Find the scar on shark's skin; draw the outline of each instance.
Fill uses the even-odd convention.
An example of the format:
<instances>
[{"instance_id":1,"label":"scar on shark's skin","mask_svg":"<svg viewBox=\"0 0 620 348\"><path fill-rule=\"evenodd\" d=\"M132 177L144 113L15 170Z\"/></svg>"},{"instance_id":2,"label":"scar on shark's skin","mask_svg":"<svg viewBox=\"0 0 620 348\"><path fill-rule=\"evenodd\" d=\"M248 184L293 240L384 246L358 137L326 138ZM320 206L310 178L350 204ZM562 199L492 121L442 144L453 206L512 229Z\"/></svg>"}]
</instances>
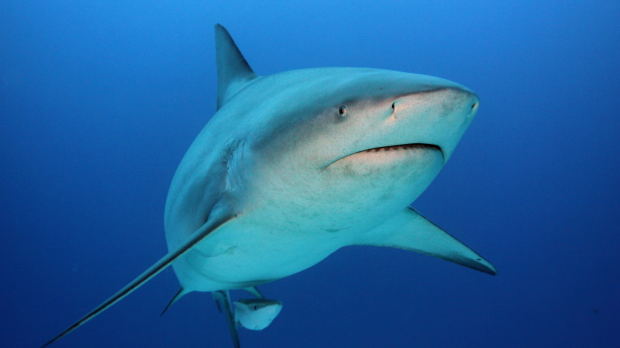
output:
<instances>
[{"instance_id":1,"label":"scar on shark's skin","mask_svg":"<svg viewBox=\"0 0 620 348\"><path fill-rule=\"evenodd\" d=\"M378 69L356 68L320 68L288 71L269 76L259 76L252 69L224 27L216 24L215 33L218 82L217 111L191 145L176 171L168 193L164 217L168 254L107 300L44 345L48 346L119 301L172 264L181 288L165 309L191 291L212 292L220 309L224 308L234 346L239 347L237 325L257 329L266 328L280 311L281 302L264 299L255 286L295 274L316 264L340 248L353 245L381 246L415 251L492 275L497 274L494 266L478 254L431 222L409 206L430 184L452 155L457 144L479 109L478 95L462 85L436 77ZM228 293L233 289L246 289L259 299L239 303L235 317Z\"/></svg>"}]
</instances>

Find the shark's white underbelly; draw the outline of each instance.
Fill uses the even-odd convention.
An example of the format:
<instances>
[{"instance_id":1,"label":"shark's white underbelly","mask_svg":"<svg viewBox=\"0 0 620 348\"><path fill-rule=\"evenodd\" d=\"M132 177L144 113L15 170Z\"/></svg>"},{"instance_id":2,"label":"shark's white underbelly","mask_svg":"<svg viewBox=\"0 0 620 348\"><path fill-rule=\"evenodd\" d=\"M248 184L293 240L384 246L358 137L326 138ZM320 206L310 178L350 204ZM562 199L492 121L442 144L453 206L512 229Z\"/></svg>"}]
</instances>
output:
<instances>
[{"instance_id":1,"label":"shark's white underbelly","mask_svg":"<svg viewBox=\"0 0 620 348\"><path fill-rule=\"evenodd\" d=\"M242 288L256 285L279 279L299 272L319 262L341 247L348 244L349 236L337 235L327 239L324 234L314 235L296 231L277 230L251 223L251 217L239 216L236 221L232 221L218 230L173 264L183 287L188 290L201 291ZM308 244L313 244L313 248L308 248Z\"/></svg>"},{"instance_id":2,"label":"shark's white underbelly","mask_svg":"<svg viewBox=\"0 0 620 348\"><path fill-rule=\"evenodd\" d=\"M248 287L275 280L297 273L316 264L341 247L350 245L406 207L428 186L441 167L443 160L439 151L423 149L410 151L391 152L387 157L374 152L357 154L330 165L317 182L289 183L285 180L259 180L262 184L247 197L251 204L236 217L213 232L193 249L172 264L185 290L210 291ZM287 174L281 170L277 173L266 173L274 177Z\"/></svg>"}]
</instances>

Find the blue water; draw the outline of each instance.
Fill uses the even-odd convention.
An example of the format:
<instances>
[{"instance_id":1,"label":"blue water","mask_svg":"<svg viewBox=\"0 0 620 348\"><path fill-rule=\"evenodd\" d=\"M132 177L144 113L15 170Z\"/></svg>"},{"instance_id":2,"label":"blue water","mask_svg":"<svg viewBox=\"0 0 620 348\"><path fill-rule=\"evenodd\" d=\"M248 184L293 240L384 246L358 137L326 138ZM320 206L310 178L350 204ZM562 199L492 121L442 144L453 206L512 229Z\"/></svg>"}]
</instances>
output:
<instances>
[{"instance_id":1,"label":"blue water","mask_svg":"<svg viewBox=\"0 0 620 348\"><path fill-rule=\"evenodd\" d=\"M171 177L190 143L215 111L217 86L213 25L225 24L258 75L300 68L336 66L374 67L433 75L456 81L476 91L481 99L481 109L446 167L413 207L493 262L500 272L494 277L440 260L401 250L365 247L344 248L305 272L259 287L269 297L283 301L285 307L270 327L261 332L240 331L242 347L620 347L620 104L620 1L399 1L381 2L283 1L262 2L150 1L1 1L0 10L0 347L36 347L43 344L134 278L167 252L163 229L163 209ZM158 315L179 287L170 268L97 318L52 345L58 347L232 347L224 316L218 312L209 294L193 293L180 300L163 318Z\"/></svg>"}]
</instances>

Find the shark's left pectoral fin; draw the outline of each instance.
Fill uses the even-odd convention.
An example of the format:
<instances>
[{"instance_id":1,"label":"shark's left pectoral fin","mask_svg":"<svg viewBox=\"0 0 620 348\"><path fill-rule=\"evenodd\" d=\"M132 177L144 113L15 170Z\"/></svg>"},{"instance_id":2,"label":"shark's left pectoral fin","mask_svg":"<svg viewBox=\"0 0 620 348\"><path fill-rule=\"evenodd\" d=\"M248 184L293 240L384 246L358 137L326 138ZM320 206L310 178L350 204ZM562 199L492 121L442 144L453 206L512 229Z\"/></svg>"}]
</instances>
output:
<instances>
[{"instance_id":1,"label":"shark's left pectoral fin","mask_svg":"<svg viewBox=\"0 0 620 348\"><path fill-rule=\"evenodd\" d=\"M436 257L492 275L498 274L495 267L481 256L471 249L428 220L412 208L408 207L394 217L365 235L358 245L367 245L391 247L414 251Z\"/></svg>"}]
</instances>

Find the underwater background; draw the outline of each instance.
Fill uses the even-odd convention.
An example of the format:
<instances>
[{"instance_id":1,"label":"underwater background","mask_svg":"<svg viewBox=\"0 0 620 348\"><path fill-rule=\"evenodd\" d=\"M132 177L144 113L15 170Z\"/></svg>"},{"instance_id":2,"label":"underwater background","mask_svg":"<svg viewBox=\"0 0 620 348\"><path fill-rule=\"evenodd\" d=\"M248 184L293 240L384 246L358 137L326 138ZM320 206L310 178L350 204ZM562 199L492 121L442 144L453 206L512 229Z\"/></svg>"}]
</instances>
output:
<instances>
[{"instance_id":1,"label":"underwater background","mask_svg":"<svg viewBox=\"0 0 620 348\"><path fill-rule=\"evenodd\" d=\"M262 76L292 69L337 66L381 68L443 77L467 86L481 97L481 109L441 174L412 206L493 263L500 273L495 277L431 257L396 249L364 247L343 248L309 270L259 287L266 296L285 303L280 316L263 332L240 330L241 346L253 347L620 347L620 1L203 1L5 1L0 4L0 347L39 347L132 280L167 252L163 228L163 211L169 184L183 154L216 109L217 84L213 25L224 24L255 71ZM218 312L209 293L192 293L175 304L162 318L159 314L179 288L173 271L169 268L141 288L51 347L232 347L224 315Z\"/></svg>"}]
</instances>

